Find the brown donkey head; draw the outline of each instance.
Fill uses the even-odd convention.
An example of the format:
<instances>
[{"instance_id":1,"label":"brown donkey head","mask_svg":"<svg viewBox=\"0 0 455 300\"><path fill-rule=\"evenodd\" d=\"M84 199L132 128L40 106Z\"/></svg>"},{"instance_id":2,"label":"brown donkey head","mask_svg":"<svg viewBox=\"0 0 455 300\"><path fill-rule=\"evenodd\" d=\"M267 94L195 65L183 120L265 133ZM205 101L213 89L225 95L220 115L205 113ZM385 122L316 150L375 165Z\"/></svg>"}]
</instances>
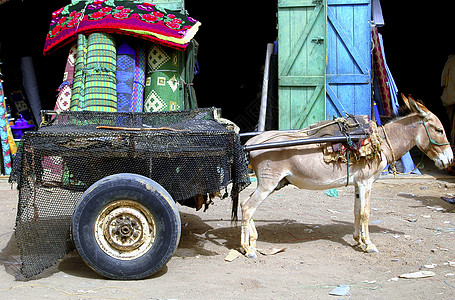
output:
<instances>
[{"instance_id":1,"label":"brown donkey head","mask_svg":"<svg viewBox=\"0 0 455 300\"><path fill-rule=\"evenodd\" d=\"M409 95L407 99L402 93L401 95L406 106L413 112L417 113L421 118L422 128L416 138L416 144L428 157L434 161L436 166L441 169L446 168L452 163L453 157L453 153L447 138L442 124L436 115L432 113L422 104L417 102Z\"/></svg>"}]
</instances>

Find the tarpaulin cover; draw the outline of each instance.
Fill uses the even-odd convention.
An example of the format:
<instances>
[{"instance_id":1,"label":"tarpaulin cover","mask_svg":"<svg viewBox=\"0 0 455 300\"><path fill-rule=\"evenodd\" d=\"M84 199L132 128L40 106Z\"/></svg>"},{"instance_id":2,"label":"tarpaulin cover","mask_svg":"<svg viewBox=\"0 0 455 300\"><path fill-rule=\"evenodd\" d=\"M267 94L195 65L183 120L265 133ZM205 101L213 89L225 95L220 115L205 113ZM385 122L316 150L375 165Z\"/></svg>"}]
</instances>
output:
<instances>
[{"instance_id":1,"label":"tarpaulin cover","mask_svg":"<svg viewBox=\"0 0 455 300\"><path fill-rule=\"evenodd\" d=\"M198 21L177 11L169 10L156 5L141 1L97 0L86 1L80 0L61 8L53 13L43 52L46 55L55 50L73 41L75 41L79 33L88 34L94 32L102 32L120 34L133 36L158 43L163 45L181 50L184 50L196 33L200 24Z\"/></svg>"}]
</instances>

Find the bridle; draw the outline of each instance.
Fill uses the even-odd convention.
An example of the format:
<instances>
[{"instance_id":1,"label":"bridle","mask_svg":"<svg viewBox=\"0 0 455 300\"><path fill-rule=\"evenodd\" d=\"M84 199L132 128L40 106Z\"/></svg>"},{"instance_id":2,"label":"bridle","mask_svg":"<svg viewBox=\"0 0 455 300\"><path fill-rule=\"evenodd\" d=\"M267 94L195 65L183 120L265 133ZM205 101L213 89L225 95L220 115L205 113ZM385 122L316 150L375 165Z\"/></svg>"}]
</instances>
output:
<instances>
[{"instance_id":1,"label":"bridle","mask_svg":"<svg viewBox=\"0 0 455 300\"><path fill-rule=\"evenodd\" d=\"M441 146L450 145L450 143L449 142L445 143L439 143L432 139L429 131L425 121L425 117L421 117L423 126L424 126L426 132L429 139L429 144L424 151L423 151L426 156L427 152L432 145ZM387 144L391 151L392 157L391 168L392 166L392 172L395 174L393 175L397 174L396 166L395 163L396 159L393 148L392 147L384 126L381 126L383 130Z\"/></svg>"},{"instance_id":2,"label":"bridle","mask_svg":"<svg viewBox=\"0 0 455 300\"><path fill-rule=\"evenodd\" d=\"M426 131L427 135L429 139L429 143L428 147L424 150L425 155L431 146L432 145L441 146L450 145L450 143L449 142L445 143L439 143L432 139L429 132L428 128L425 122L425 118L423 116L422 118L422 122Z\"/></svg>"}]
</instances>

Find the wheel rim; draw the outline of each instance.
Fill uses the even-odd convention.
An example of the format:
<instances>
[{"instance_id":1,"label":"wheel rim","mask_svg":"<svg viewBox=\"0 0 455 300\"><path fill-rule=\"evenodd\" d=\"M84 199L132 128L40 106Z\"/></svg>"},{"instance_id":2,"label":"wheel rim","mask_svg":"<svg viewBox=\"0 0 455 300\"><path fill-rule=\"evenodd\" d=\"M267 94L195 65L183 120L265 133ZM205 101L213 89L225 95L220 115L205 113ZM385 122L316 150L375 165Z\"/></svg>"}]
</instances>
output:
<instances>
[{"instance_id":1,"label":"wheel rim","mask_svg":"<svg viewBox=\"0 0 455 300\"><path fill-rule=\"evenodd\" d=\"M149 210L137 202L129 200L119 200L109 204L99 213L95 222L95 239L102 250L107 254L112 257L123 260L131 260L142 256L151 248L155 240L156 232L155 220Z\"/></svg>"}]
</instances>

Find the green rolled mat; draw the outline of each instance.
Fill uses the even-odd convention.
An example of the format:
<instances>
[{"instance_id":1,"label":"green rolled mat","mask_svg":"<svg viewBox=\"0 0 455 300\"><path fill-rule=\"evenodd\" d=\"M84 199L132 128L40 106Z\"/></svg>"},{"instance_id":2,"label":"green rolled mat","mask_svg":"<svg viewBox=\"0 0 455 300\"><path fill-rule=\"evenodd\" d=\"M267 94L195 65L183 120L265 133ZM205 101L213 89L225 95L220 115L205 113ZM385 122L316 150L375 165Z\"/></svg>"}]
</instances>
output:
<instances>
[{"instance_id":1,"label":"green rolled mat","mask_svg":"<svg viewBox=\"0 0 455 300\"><path fill-rule=\"evenodd\" d=\"M87 45L87 57L86 66L84 70L85 75L84 90L84 97L82 110L116 112L117 110L116 72L116 47L114 39L111 35L104 33L93 33L89 35Z\"/></svg>"},{"instance_id":2,"label":"green rolled mat","mask_svg":"<svg viewBox=\"0 0 455 300\"><path fill-rule=\"evenodd\" d=\"M86 60L87 43L87 39L85 35L79 33L77 43L77 50L75 66L75 70L72 89L72 95L70 105L70 111L77 111L81 110L80 106L82 105L83 99L83 91L84 73L83 71L85 66Z\"/></svg>"},{"instance_id":3,"label":"green rolled mat","mask_svg":"<svg viewBox=\"0 0 455 300\"><path fill-rule=\"evenodd\" d=\"M181 75L183 68L183 52L174 49L153 44L149 49L147 56L147 66L144 96L144 104L143 108L144 112L168 111L185 110L182 85L181 80Z\"/></svg>"}]
</instances>

